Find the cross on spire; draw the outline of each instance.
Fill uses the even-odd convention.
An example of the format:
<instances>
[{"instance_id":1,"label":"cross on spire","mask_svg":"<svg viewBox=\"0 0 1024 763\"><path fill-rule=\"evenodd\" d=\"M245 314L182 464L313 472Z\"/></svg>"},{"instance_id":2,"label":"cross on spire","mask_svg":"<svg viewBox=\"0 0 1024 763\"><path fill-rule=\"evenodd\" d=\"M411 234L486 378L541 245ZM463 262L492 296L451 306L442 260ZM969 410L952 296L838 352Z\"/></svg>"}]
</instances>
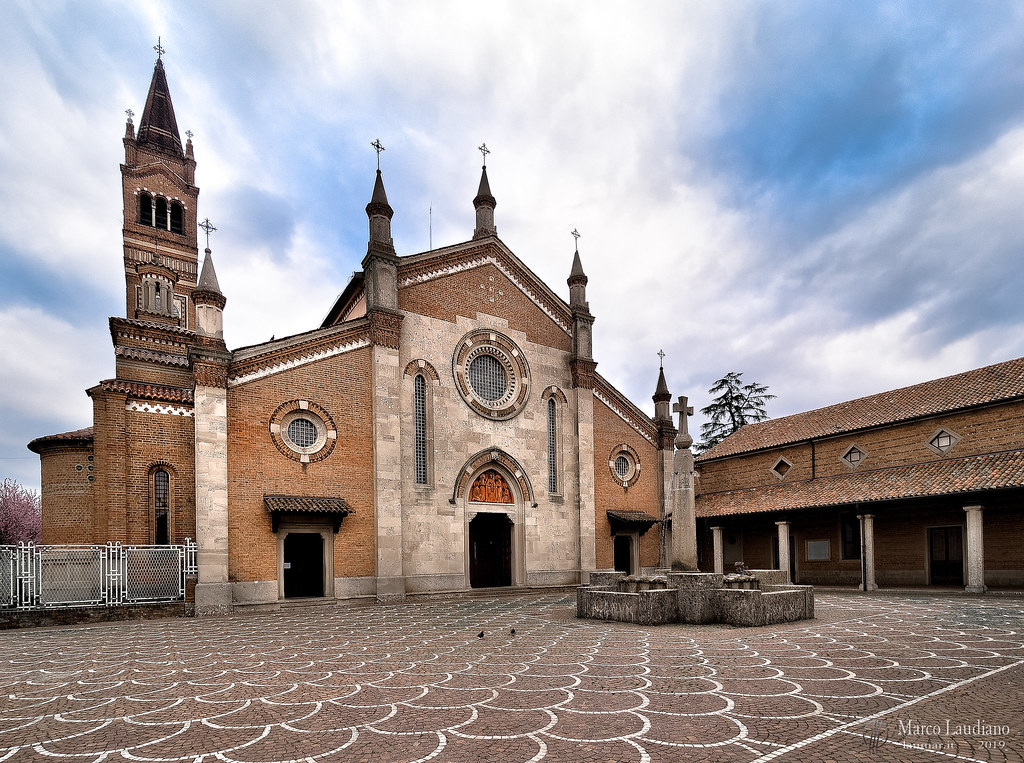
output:
<instances>
[{"instance_id":1,"label":"cross on spire","mask_svg":"<svg viewBox=\"0 0 1024 763\"><path fill-rule=\"evenodd\" d=\"M204 229L206 236L206 249L209 249L209 237L211 233L217 230L209 220L208 217L198 224L198 227Z\"/></svg>"},{"instance_id":2,"label":"cross on spire","mask_svg":"<svg viewBox=\"0 0 1024 763\"><path fill-rule=\"evenodd\" d=\"M127 115L127 120L129 124L132 124L133 122L134 111L130 108L125 110L125 114Z\"/></svg>"},{"instance_id":3,"label":"cross on spire","mask_svg":"<svg viewBox=\"0 0 1024 763\"><path fill-rule=\"evenodd\" d=\"M575 247L578 252L578 240L581 236L577 229L574 228L570 235L574 236L575 242Z\"/></svg>"},{"instance_id":4,"label":"cross on spire","mask_svg":"<svg viewBox=\"0 0 1024 763\"><path fill-rule=\"evenodd\" d=\"M166 52L161 43L161 38L162 37L158 36L158 41L157 45L153 48L158 54L158 60L160 60L164 52Z\"/></svg>"},{"instance_id":5,"label":"cross on spire","mask_svg":"<svg viewBox=\"0 0 1024 763\"><path fill-rule=\"evenodd\" d=\"M660 359L660 368L664 369L663 368L663 362L664 358L666 355L662 349L659 349L658 355Z\"/></svg>"},{"instance_id":6,"label":"cross on spire","mask_svg":"<svg viewBox=\"0 0 1024 763\"><path fill-rule=\"evenodd\" d=\"M386 150L379 138L370 144L376 150L377 156L377 170L380 171L380 156L382 152Z\"/></svg>"},{"instance_id":7,"label":"cross on spire","mask_svg":"<svg viewBox=\"0 0 1024 763\"><path fill-rule=\"evenodd\" d=\"M190 141L194 135L194 134L191 130L187 130L185 134Z\"/></svg>"},{"instance_id":8,"label":"cross on spire","mask_svg":"<svg viewBox=\"0 0 1024 763\"><path fill-rule=\"evenodd\" d=\"M481 153L483 158L483 166L486 167L486 157L491 151L487 148L486 143L482 143L478 149Z\"/></svg>"}]
</instances>

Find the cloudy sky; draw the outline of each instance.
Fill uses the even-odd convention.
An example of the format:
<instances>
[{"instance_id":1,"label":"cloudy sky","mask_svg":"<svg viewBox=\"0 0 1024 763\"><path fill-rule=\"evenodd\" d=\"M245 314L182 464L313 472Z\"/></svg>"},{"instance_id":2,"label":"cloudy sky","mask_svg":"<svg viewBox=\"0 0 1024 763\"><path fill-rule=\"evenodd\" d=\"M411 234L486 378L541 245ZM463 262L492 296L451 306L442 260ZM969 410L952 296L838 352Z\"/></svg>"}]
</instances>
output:
<instances>
[{"instance_id":1,"label":"cloudy sky","mask_svg":"<svg viewBox=\"0 0 1024 763\"><path fill-rule=\"evenodd\" d=\"M376 157L369 143L378 137L387 148L382 163L399 254L419 252L434 246L470 239L482 141L486 143L499 237L564 298L576 227L588 285L599 371L650 413L661 347L670 389L706 406L708 386L729 370L766 385L777 395L768 413L780 416L1024 355L1024 3L1013 1L875 3L824 1L554 2L46 2L5 0L0 12L0 474L38 487L38 459L24 448L30 438L91 425L91 406L84 389L114 374L107 316L124 314L119 165L126 108L142 114L159 34L179 128L194 131L200 209L219 229L211 241L228 304L224 327L230 348L316 327L366 252L366 216Z\"/></svg>"}]
</instances>

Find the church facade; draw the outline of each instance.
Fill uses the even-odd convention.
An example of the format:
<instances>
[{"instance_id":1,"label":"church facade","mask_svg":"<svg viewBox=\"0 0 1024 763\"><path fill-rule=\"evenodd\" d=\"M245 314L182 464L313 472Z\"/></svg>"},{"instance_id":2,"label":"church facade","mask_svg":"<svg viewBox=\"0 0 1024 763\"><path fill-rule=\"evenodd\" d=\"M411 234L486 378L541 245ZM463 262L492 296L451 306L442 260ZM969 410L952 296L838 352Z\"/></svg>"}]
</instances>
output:
<instances>
[{"instance_id":1,"label":"church facade","mask_svg":"<svg viewBox=\"0 0 1024 763\"><path fill-rule=\"evenodd\" d=\"M584 271L578 249L567 261L568 302L545 284L498 238L486 166L474 202L477 227L463 244L399 256L390 235L392 213L379 169L367 207L369 242L362 265L319 325L304 333L229 351L221 322L231 289L220 286L209 247L199 265L196 162L190 137L182 146L162 60L158 59L137 133L130 116L124 137L123 192L126 314L109 320L117 373L87 390L93 402L92 427L36 439L28 447L41 455L44 543L171 543L196 538L198 558L197 612L223 612L238 604L268 604L292 597L369 597L396 601L410 594L497 586L558 586L585 583L591 570L614 568L636 573L668 564L675 430L663 371L658 381L653 420L597 373Z\"/></svg>"}]
</instances>

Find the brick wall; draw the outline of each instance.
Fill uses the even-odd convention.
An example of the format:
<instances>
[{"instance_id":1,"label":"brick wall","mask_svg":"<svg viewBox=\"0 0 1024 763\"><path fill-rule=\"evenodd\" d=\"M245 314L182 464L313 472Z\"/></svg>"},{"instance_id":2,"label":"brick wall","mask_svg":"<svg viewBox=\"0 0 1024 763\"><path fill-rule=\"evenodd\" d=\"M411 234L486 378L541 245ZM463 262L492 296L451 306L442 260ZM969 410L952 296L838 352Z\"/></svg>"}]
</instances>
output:
<instances>
[{"instance_id":1,"label":"brick wall","mask_svg":"<svg viewBox=\"0 0 1024 763\"><path fill-rule=\"evenodd\" d=\"M595 397L594 406L595 534L597 570L614 568L614 552L607 510L644 511L654 517L660 517L660 486L659 450L603 403ZM628 444L638 453L641 467L639 480L627 489L613 477L609 464L613 451L620 444ZM660 528L656 525L640 538L640 567L654 567L660 564Z\"/></svg>"},{"instance_id":2,"label":"brick wall","mask_svg":"<svg viewBox=\"0 0 1024 763\"><path fill-rule=\"evenodd\" d=\"M40 455L41 467L41 484L46 487L42 492L42 544L62 544L89 543L92 537L93 509L92 487L95 475L92 447L56 447L47 449Z\"/></svg>"},{"instance_id":3,"label":"brick wall","mask_svg":"<svg viewBox=\"0 0 1024 763\"><path fill-rule=\"evenodd\" d=\"M371 350L364 348L228 388L228 468L230 575L232 581L264 581L277 579L277 539L263 501L264 495L285 495L344 498L355 513L346 518L334 540L335 577L374 575L375 543L373 487L372 406L370 378ZM302 398L325 408L337 428L338 444L326 459L304 465L282 454L271 439L269 421L280 404Z\"/></svg>"}]
</instances>

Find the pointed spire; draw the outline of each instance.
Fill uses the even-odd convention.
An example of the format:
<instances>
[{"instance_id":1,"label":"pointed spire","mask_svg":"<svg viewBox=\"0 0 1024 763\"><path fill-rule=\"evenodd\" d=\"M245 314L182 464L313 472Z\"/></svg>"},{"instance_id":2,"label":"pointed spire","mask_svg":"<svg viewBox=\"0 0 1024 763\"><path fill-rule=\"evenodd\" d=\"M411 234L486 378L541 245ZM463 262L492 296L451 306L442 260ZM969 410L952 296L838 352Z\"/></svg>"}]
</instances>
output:
<instances>
[{"instance_id":1,"label":"pointed spire","mask_svg":"<svg viewBox=\"0 0 1024 763\"><path fill-rule=\"evenodd\" d=\"M659 376L655 393L653 397L654 402L671 402L671 394L667 386L667 382L665 376L663 366L659 372Z\"/></svg>"},{"instance_id":2,"label":"pointed spire","mask_svg":"<svg viewBox=\"0 0 1024 763\"><path fill-rule=\"evenodd\" d=\"M197 285L197 290L218 294L222 294L217 277L212 257L211 249L205 248L205 259L202 268L200 278Z\"/></svg>"},{"instance_id":3,"label":"pointed spire","mask_svg":"<svg viewBox=\"0 0 1024 763\"><path fill-rule=\"evenodd\" d=\"M390 206L387 197L385 188L383 183L381 169L376 170L376 177L370 203L369 202L368 207L376 205L387 209L380 212L387 214L389 220L393 215L393 210ZM368 208L368 215L370 213Z\"/></svg>"},{"instance_id":4,"label":"pointed spire","mask_svg":"<svg viewBox=\"0 0 1024 763\"><path fill-rule=\"evenodd\" d=\"M183 151L163 64L159 57L155 64L150 87L138 132L138 145L146 145L181 156Z\"/></svg>"},{"instance_id":5,"label":"pointed spire","mask_svg":"<svg viewBox=\"0 0 1024 763\"><path fill-rule=\"evenodd\" d=\"M587 284L589 279L584 273L579 253L577 249L574 255L574 258L568 282L570 286L574 285L574 282L582 282L583 286Z\"/></svg>"},{"instance_id":6,"label":"pointed spire","mask_svg":"<svg viewBox=\"0 0 1024 763\"><path fill-rule=\"evenodd\" d=\"M477 195L473 201L476 212L476 225L473 236L474 240L490 236L496 235L497 231L494 222L494 210L496 206L496 201L490 190L485 164L483 167Z\"/></svg>"}]
</instances>

